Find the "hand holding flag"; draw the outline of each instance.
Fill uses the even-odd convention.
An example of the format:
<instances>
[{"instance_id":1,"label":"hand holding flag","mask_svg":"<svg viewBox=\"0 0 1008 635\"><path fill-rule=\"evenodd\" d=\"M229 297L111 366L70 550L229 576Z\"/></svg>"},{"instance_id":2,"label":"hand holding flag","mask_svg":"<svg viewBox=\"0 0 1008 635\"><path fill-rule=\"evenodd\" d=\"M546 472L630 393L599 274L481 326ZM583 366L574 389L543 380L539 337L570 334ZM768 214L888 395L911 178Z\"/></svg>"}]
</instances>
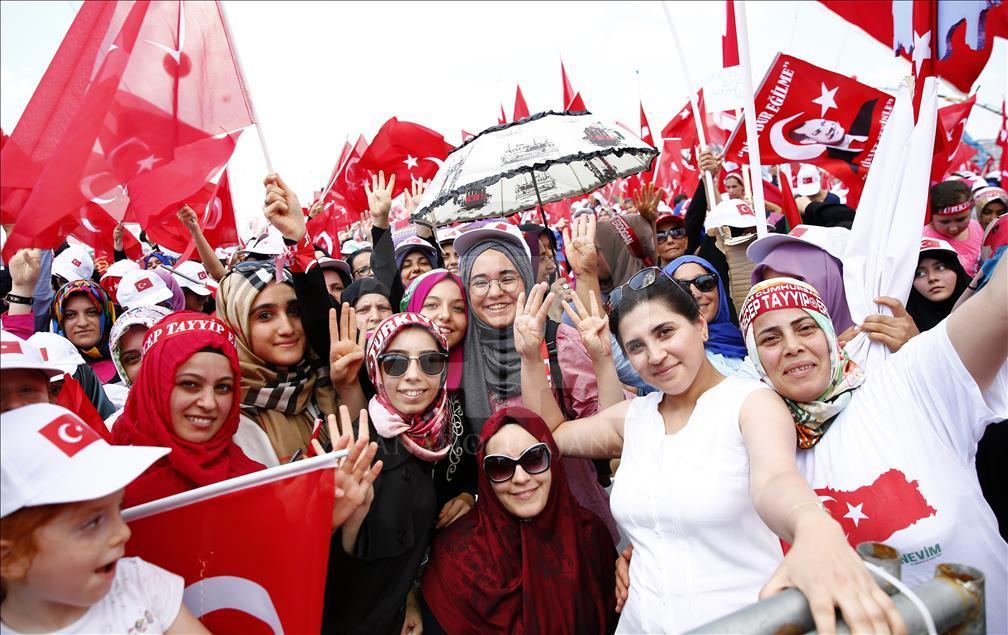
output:
<instances>
[{"instance_id":1,"label":"hand holding flag","mask_svg":"<svg viewBox=\"0 0 1008 635\"><path fill-rule=\"evenodd\" d=\"M303 238L306 232L306 223L299 200L293 190L276 174L270 174L263 180L266 187L266 197L264 203L264 215L269 223L275 227L286 239L298 242Z\"/></svg>"}]
</instances>

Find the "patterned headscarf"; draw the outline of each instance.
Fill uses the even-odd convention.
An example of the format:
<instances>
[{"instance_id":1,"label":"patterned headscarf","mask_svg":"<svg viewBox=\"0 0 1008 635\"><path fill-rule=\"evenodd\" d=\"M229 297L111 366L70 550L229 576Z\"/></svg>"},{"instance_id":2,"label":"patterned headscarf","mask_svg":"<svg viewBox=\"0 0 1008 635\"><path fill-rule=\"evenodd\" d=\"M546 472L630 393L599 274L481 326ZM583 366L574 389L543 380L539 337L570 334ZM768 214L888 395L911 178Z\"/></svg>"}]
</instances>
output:
<instances>
[{"instance_id":1,"label":"patterned headscarf","mask_svg":"<svg viewBox=\"0 0 1008 635\"><path fill-rule=\"evenodd\" d=\"M121 362L121 352L120 340L131 327L142 325L148 330L156 323L171 313L167 308L158 305L136 307L128 310L118 317L111 330L109 346L111 358L123 385L128 389L132 385Z\"/></svg>"},{"instance_id":2,"label":"patterned headscarf","mask_svg":"<svg viewBox=\"0 0 1008 635\"><path fill-rule=\"evenodd\" d=\"M235 332L241 371L241 401L247 414L259 424L267 434L279 459L283 462L299 449L307 450L317 418L336 411L335 393L328 381L322 381L328 376L328 365L323 363L312 364L310 349L306 350L305 358L296 366L280 367L270 364L254 353L250 337L250 312L259 293L276 280L278 272L283 283L292 284L289 271L282 269L277 272L272 262L246 262L238 265L221 280L217 296L217 316ZM328 440L325 426L321 426L323 442Z\"/></svg>"},{"instance_id":3,"label":"patterned headscarf","mask_svg":"<svg viewBox=\"0 0 1008 635\"><path fill-rule=\"evenodd\" d=\"M792 278L773 278L754 285L744 301L740 315L740 324L749 354L764 382L773 386L760 360L753 324L758 316L771 311L795 308L801 309L814 319L827 338L830 354L830 380L822 395L810 402L798 402L782 395L791 412L796 425L799 448L809 448L815 445L835 418L850 402L853 391L865 381L862 371L839 345L829 313L823 300L812 285Z\"/></svg>"},{"instance_id":4,"label":"patterned headscarf","mask_svg":"<svg viewBox=\"0 0 1008 635\"><path fill-rule=\"evenodd\" d=\"M446 456L453 441L447 437L449 431L446 420L447 408L446 372L442 373L437 394L424 412L413 416L405 416L395 410L386 393L380 368L379 359L396 335L408 328L419 328L432 335L441 352L447 352L447 342L441 330L429 319L419 313L397 313L384 320L376 329L369 342L366 356L367 372L377 392L368 405L370 419L379 435L385 438L398 437L403 446L412 454L426 461L436 461Z\"/></svg>"},{"instance_id":5,"label":"patterned headscarf","mask_svg":"<svg viewBox=\"0 0 1008 635\"><path fill-rule=\"evenodd\" d=\"M63 322L66 302L74 295L83 294L100 310L100 320L99 329L101 334L96 344L87 350L78 349L86 358L95 359L109 359L108 345L110 331L116 317L113 303L107 293L99 284L89 280L82 279L67 283L61 287L54 296L51 307L51 324L50 331L67 338Z\"/></svg>"},{"instance_id":6,"label":"patterned headscarf","mask_svg":"<svg viewBox=\"0 0 1008 635\"><path fill-rule=\"evenodd\" d=\"M420 313L424 303L432 288L445 279L451 279L460 289L463 304L468 315L468 304L466 300L465 288L460 278L445 269L435 269L419 276L412 281L406 290L400 305L400 312ZM456 390L460 386L462 374L464 341L459 343L449 350L449 361L447 383L447 389L451 391Z\"/></svg>"}]
</instances>

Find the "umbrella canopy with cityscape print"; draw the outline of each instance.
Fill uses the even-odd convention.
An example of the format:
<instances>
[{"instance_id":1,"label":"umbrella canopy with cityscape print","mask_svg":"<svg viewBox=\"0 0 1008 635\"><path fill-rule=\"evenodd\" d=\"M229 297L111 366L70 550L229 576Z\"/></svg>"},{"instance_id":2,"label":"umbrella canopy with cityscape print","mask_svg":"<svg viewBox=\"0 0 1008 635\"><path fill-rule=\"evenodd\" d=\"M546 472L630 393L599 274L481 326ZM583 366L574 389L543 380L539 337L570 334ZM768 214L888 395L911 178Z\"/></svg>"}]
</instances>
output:
<instances>
[{"instance_id":1,"label":"umbrella canopy with cityscape print","mask_svg":"<svg viewBox=\"0 0 1008 635\"><path fill-rule=\"evenodd\" d=\"M658 150L619 125L607 123L590 113L582 111L570 113L544 112L510 123L489 128L468 140L449 154L427 188L412 218L416 222L436 227L458 222L503 217L572 196L586 194L614 180L650 169Z\"/></svg>"}]
</instances>

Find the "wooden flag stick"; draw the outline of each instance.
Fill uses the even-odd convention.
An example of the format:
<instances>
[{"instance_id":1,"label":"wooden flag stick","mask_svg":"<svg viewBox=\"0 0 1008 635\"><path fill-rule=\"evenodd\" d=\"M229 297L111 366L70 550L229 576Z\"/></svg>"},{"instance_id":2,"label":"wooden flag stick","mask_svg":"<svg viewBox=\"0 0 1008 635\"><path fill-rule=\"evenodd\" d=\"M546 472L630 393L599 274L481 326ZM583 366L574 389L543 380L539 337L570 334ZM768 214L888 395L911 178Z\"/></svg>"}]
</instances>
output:
<instances>
[{"instance_id":1,"label":"wooden flag stick","mask_svg":"<svg viewBox=\"0 0 1008 635\"><path fill-rule=\"evenodd\" d=\"M736 19L736 31L740 64L742 73L742 83L744 98L744 110L753 206L757 219L757 233L759 237L766 236L768 232L758 138L754 100L754 93L747 30L746 2L739 0L733 0Z\"/></svg>"}]
</instances>

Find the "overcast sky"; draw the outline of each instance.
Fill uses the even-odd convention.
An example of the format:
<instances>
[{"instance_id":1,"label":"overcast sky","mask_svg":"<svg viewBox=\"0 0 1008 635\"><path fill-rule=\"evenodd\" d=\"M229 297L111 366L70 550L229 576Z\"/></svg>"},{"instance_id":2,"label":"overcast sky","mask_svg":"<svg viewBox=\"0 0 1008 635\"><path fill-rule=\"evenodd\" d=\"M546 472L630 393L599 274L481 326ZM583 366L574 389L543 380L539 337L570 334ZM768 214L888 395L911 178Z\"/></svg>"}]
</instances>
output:
<instances>
[{"instance_id":1,"label":"overcast sky","mask_svg":"<svg viewBox=\"0 0 1008 635\"><path fill-rule=\"evenodd\" d=\"M561 108L560 58L564 61L570 79L592 112L636 126L639 97L656 133L685 102L688 95L659 2L456 2L356 3L229 1L225 5L274 165L307 204L313 190L324 186L345 137L372 136L391 115L438 129L452 144L460 142L460 129L476 132L495 124L500 102L510 118L517 81L532 111ZM893 90L910 69L885 47L814 2L748 2L754 79L757 84L777 52L788 53L880 88ZM80 0L49 2L0 2L0 126L10 133L73 19ZM694 83L698 85L721 65L721 37L724 26L724 2L672 2L671 6ZM265 165L254 128L245 132L230 166L238 213L246 217L259 214ZM998 40L990 63L978 81L978 101L998 108L1008 85L1008 45ZM975 139L995 136L1001 117L975 108L966 129ZM941 93L956 94L946 84Z\"/></svg>"}]
</instances>

